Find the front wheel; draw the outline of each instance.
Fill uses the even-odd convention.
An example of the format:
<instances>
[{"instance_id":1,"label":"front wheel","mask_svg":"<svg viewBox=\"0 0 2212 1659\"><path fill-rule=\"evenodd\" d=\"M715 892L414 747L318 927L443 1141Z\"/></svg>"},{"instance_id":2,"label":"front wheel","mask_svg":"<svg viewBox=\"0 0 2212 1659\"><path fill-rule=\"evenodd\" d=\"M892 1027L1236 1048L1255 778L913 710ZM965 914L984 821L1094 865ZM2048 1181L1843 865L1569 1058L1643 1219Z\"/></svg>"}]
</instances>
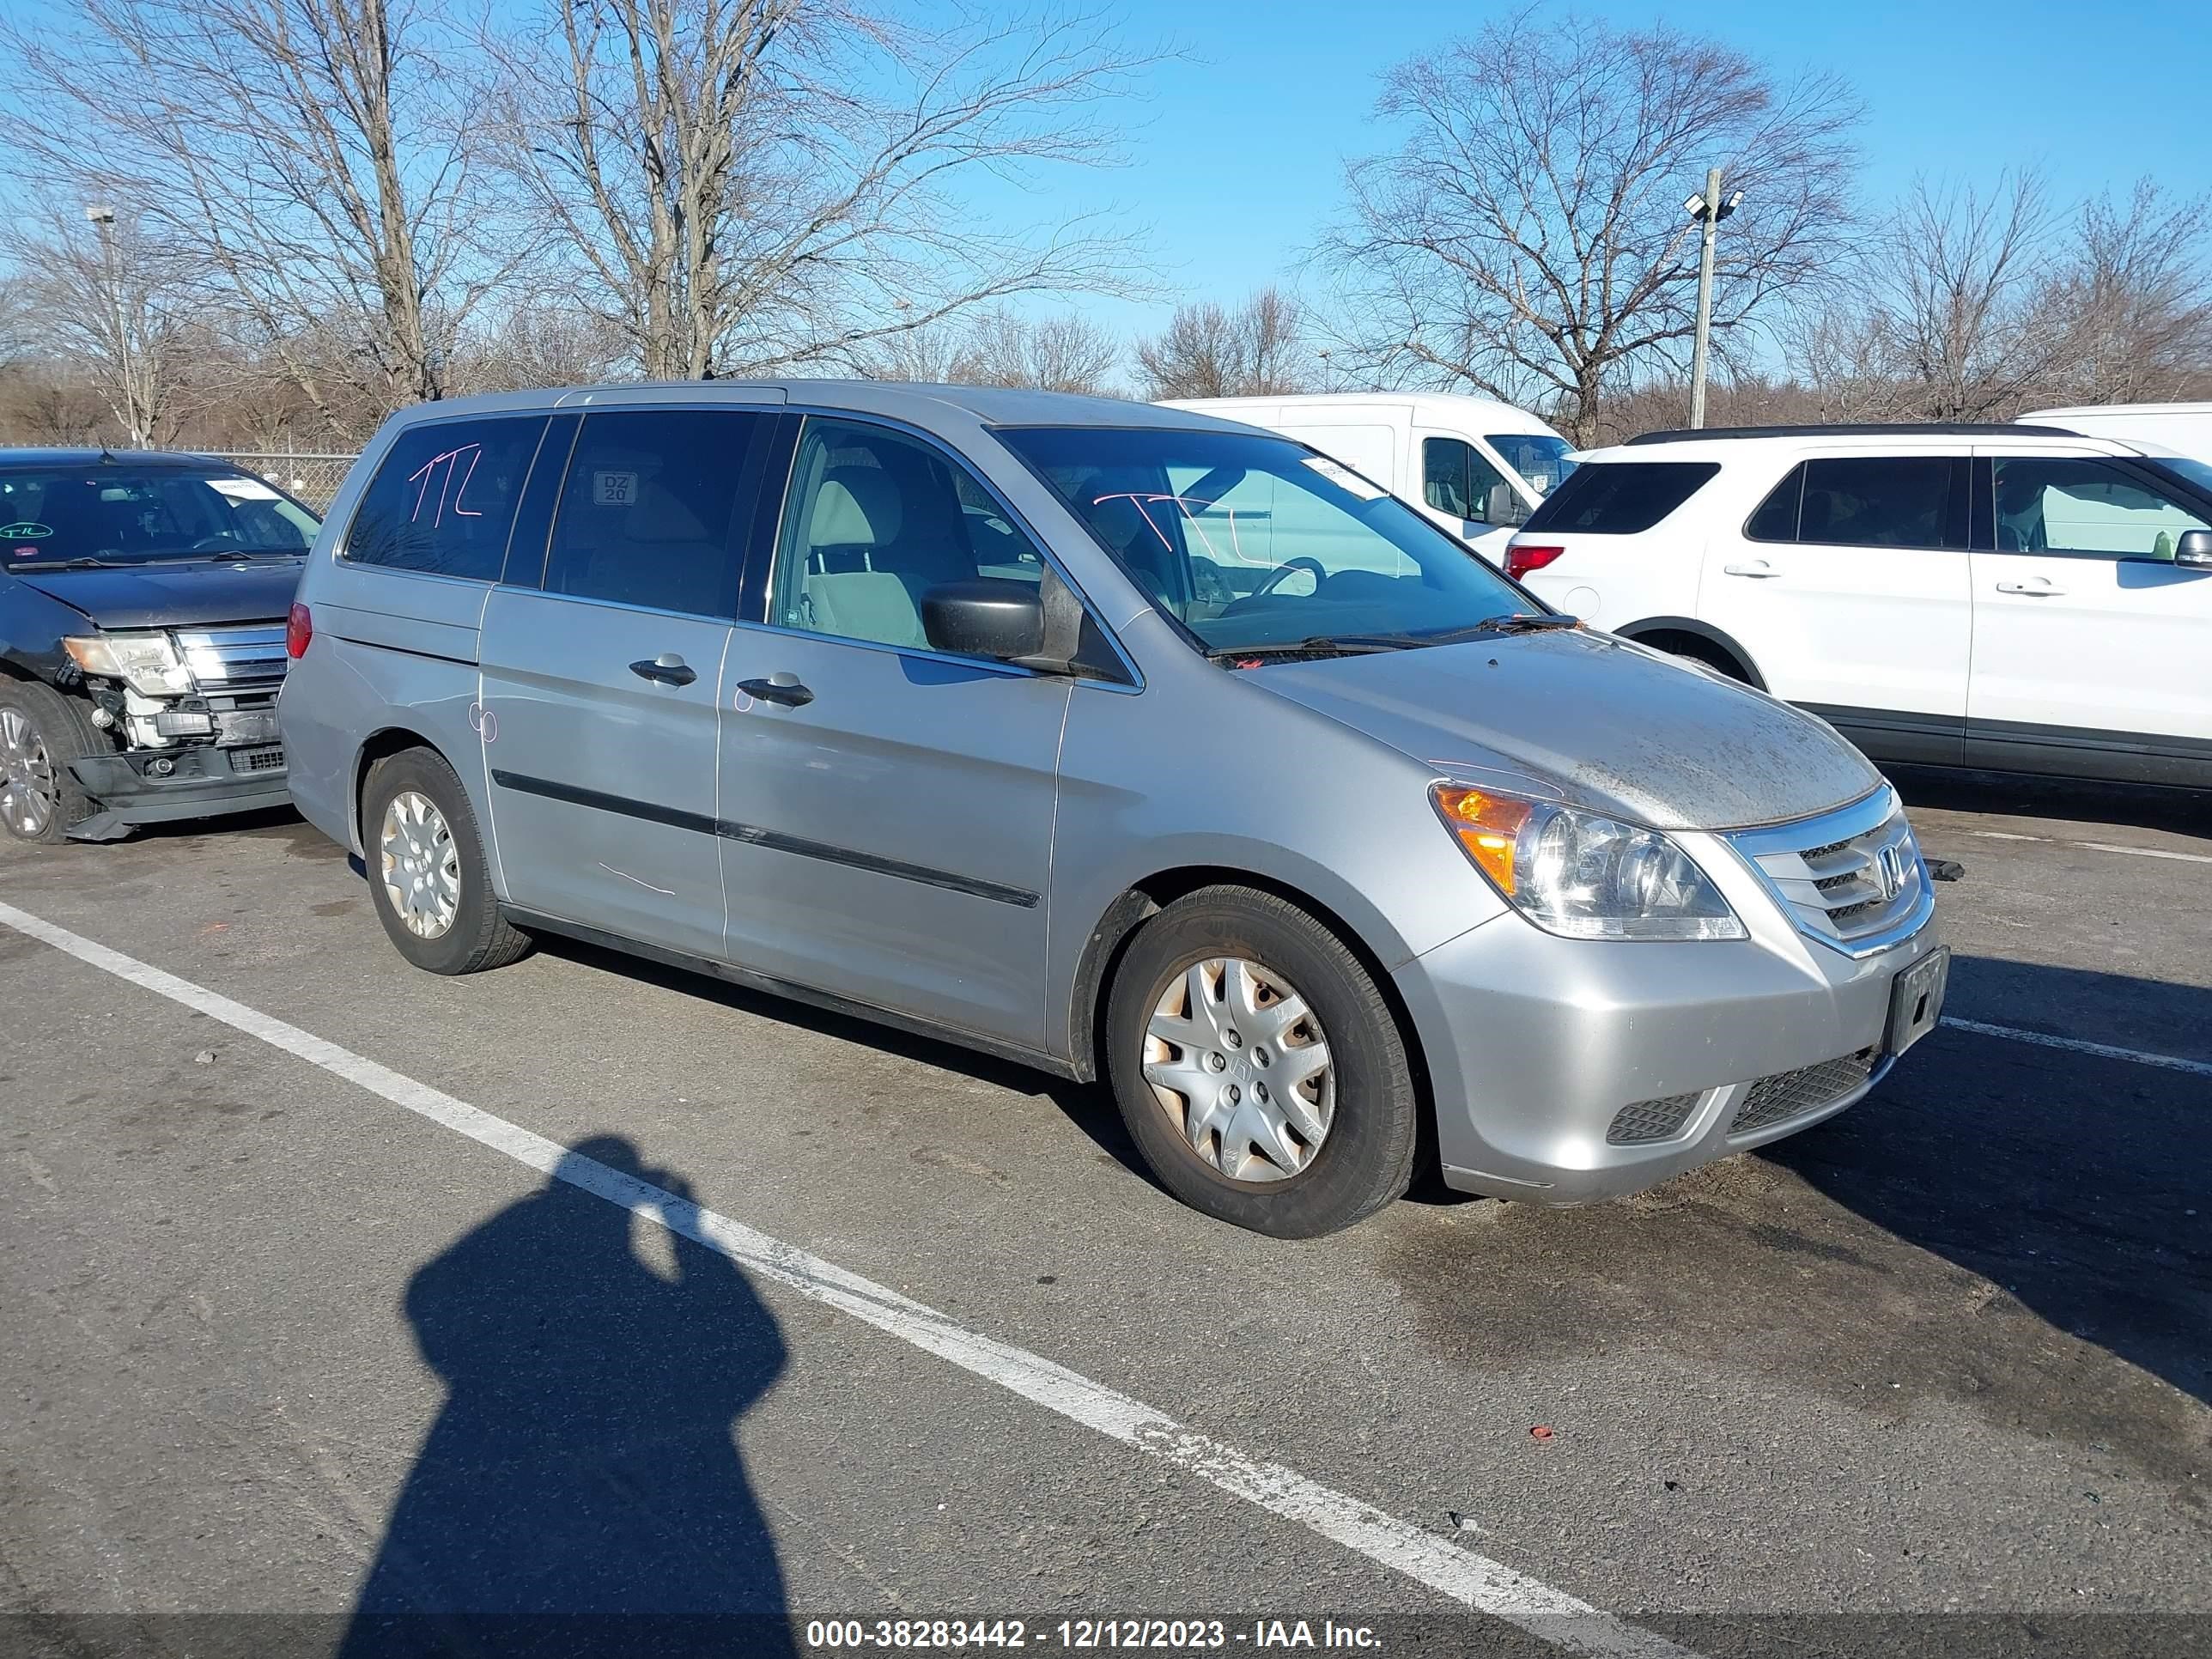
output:
<instances>
[{"instance_id":1,"label":"front wheel","mask_svg":"<svg viewBox=\"0 0 2212 1659\"><path fill-rule=\"evenodd\" d=\"M1141 927L1118 967L1108 1001L1109 1078L1127 1127L1156 1176L1176 1197L1218 1218L1279 1237L1311 1237L1348 1227L1404 1193L1412 1177L1419 1105L1406 1046L1390 1008L1360 959L1330 930L1287 901L1256 890L1227 885L1203 889L1170 904Z\"/></svg>"},{"instance_id":2,"label":"front wheel","mask_svg":"<svg viewBox=\"0 0 2212 1659\"><path fill-rule=\"evenodd\" d=\"M40 683L0 681L0 824L12 838L29 842L56 842L64 839L70 827L90 817L95 809L69 769L69 761L98 753L100 743L84 708Z\"/></svg>"},{"instance_id":3,"label":"front wheel","mask_svg":"<svg viewBox=\"0 0 2212 1659\"><path fill-rule=\"evenodd\" d=\"M526 953L531 941L500 917L482 841L467 795L453 769L435 751L417 748L381 759L370 770L362 793L361 821L373 904L388 937L410 963L441 975L459 975L502 966Z\"/></svg>"}]
</instances>

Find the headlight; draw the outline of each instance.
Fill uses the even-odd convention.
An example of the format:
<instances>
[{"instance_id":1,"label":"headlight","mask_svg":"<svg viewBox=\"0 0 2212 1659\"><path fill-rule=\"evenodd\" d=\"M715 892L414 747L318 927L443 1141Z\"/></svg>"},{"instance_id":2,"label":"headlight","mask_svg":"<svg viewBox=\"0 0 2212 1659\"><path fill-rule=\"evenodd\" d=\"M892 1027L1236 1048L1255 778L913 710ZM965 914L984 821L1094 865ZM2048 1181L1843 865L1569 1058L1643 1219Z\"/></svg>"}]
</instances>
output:
<instances>
[{"instance_id":1,"label":"headlight","mask_svg":"<svg viewBox=\"0 0 2212 1659\"><path fill-rule=\"evenodd\" d=\"M1610 939L1736 939L1747 935L1726 901L1690 857L1664 835L1571 808L1498 793L1440 783L1431 790L1437 811L1476 866L1506 898L1540 928L1567 938Z\"/></svg>"},{"instance_id":2,"label":"headlight","mask_svg":"<svg viewBox=\"0 0 2212 1659\"><path fill-rule=\"evenodd\" d=\"M86 673L122 679L134 690L149 696L176 695L193 690L190 672L179 658L168 636L163 633L102 635L64 639L63 644L71 657Z\"/></svg>"}]
</instances>

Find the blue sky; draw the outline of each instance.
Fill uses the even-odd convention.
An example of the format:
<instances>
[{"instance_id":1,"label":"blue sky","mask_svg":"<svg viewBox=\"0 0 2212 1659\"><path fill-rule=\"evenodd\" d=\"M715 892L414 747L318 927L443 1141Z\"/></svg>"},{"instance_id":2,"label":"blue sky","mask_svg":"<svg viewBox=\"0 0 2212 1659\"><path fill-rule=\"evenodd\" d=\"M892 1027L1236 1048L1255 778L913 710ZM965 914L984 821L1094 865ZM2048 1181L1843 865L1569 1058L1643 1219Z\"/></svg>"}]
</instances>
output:
<instances>
[{"instance_id":1,"label":"blue sky","mask_svg":"<svg viewBox=\"0 0 2212 1659\"><path fill-rule=\"evenodd\" d=\"M1711 0L1693 5L1587 4L1580 10L1624 23L1663 19L1765 59L1779 70L1831 68L1853 82L1866 105L1864 191L1873 202L1895 196L1920 172L1986 181L2005 167L2040 161L2066 199L2150 173L2185 195L2212 187L2212 8L2203 0L2146 0L2111 7L2048 0ZM1123 0L1132 38L1176 41L1188 56L1149 74L1146 101L1130 110L1129 167L1083 185L1152 225L1169 287L1183 293L1231 299L1288 270L1338 202L1342 160L1385 146L1370 117L1379 70L1514 8L1476 0L1274 0L1273 3ZM1103 303L1084 309L1121 327L1156 327L1168 306Z\"/></svg>"}]
</instances>

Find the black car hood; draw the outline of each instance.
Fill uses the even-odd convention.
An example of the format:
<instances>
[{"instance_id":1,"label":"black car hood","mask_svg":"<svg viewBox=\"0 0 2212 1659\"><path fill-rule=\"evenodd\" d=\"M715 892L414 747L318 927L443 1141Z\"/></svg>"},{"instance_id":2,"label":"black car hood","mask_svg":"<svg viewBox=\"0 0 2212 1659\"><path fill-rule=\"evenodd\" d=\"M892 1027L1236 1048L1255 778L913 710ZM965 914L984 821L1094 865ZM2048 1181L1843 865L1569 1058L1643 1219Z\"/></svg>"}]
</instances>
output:
<instances>
[{"instance_id":1,"label":"black car hood","mask_svg":"<svg viewBox=\"0 0 2212 1659\"><path fill-rule=\"evenodd\" d=\"M95 626L112 629L191 626L276 620L286 617L301 574L303 558L243 563L179 560L135 567L40 570L18 568L10 572L15 580L84 614Z\"/></svg>"}]
</instances>

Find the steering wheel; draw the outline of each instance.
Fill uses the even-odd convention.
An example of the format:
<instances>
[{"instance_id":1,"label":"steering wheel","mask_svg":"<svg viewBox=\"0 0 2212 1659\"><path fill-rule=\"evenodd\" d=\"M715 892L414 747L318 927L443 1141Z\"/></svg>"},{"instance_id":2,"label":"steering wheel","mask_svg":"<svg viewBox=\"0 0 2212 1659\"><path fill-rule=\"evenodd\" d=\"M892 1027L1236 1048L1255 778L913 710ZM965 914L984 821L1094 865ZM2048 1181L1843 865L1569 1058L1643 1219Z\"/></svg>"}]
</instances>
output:
<instances>
[{"instance_id":1,"label":"steering wheel","mask_svg":"<svg viewBox=\"0 0 2212 1659\"><path fill-rule=\"evenodd\" d=\"M1311 572L1317 587L1327 577L1327 570L1317 560L1310 556L1300 556L1286 562L1274 568L1259 583L1247 598L1256 599L1264 597L1270 593L1293 573L1303 569Z\"/></svg>"},{"instance_id":2,"label":"steering wheel","mask_svg":"<svg viewBox=\"0 0 2212 1659\"><path fill-rule=\"evenodd\" d=\"M203 538L192 544L190 550L196 552L218 550L225 545L239 544L239 538L232 532L219 532Z\"/></svg>"}]
</instances>

